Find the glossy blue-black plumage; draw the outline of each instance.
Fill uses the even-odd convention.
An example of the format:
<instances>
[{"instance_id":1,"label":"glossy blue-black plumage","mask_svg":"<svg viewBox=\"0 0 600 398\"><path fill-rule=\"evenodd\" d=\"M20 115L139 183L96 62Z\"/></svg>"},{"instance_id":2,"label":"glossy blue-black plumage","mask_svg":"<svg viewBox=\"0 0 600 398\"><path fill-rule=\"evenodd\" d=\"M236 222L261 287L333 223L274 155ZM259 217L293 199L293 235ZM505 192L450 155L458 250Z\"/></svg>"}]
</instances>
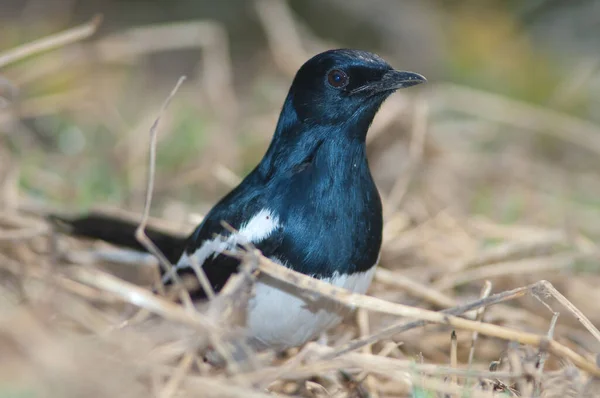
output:
<instances>
[{"instance_id":1,"label":"glossy blue-black plumage","mask_svg":"<svg viewBox=\"0 0 600 398\"><path fill-rule=\"evenodd\" d=\"M395 72L386 62L374 54L353 50L332 50L313 57L300 68L286 97L272 141L263 159L241 184L219 201L188 240L186 254L192 254L206 241L214 238L215 234L227 235L220 222L225 221L237 230L254 215L266 208L278 217L279 227L267 238L254 244L268 257L273 257L296 271L321 278L369 270L376 262L382 241L382 212L380 198L368 166L365 143L367 131L382 102L397 88L418 84L424 80L421 76L407 72ZM237 260L224 255L217 255L206 260L202 266L217 292L237 267ZM341 70L349 79L343 87L334 87L328 81L328 74L333 70Z\"/></svg>"}]
</instances>

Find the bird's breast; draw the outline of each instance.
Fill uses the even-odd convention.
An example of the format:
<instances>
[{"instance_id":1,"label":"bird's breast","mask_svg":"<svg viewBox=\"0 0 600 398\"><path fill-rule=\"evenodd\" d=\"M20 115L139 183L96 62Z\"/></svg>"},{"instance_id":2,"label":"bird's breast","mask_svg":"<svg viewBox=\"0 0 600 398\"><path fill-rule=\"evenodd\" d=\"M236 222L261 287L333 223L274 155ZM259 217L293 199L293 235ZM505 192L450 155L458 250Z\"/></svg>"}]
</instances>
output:
<instances>
[{"instance_id":1,"label":"bird's breast","mask_svg":"<svg viewBox=\"0 0 600 398\"><path fill-rule=\"evenodd\" d=\"M327 278L337 273L352 273L356 271L366 271L374 264L379 253L381 243L382 223L381 204L377 190L365 165L361 165L358 172L350 172L352 165L343 164L335 170L319 162L281 183L276 192L285 192L281 200L281 217L284 233L282 248L285 256L284 260L293 266L296 271Z\"/></svg>"},{"instance_id":2,"label":"bird's breast","mask_svg":"<svg viewBox=\"0 0 600 398\"><path fill-rule=\"evenodd\" d=\"M261 277L257 283L254 296L249 303L247 315L247 334L260 347L268 347L281 350L292 347L297 347L316 337L321 333L337 324L349 313L349 309L326 299L319 299L315 301L309 301L301 297L299 292L282 283L268 277ZM372 266L369 270L352 274L337 274L330 278L321 279L333 285L347 289L353 292L362 294L366 292L372 280L376 267Z\"/></svg>"}]
</instances>

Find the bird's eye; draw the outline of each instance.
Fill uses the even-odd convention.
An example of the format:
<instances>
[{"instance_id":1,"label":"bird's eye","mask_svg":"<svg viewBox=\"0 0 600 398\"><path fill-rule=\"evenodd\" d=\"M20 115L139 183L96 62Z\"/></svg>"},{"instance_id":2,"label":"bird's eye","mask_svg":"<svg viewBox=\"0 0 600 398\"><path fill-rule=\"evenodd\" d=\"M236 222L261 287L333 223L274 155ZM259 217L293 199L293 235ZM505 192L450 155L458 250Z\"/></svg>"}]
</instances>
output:
<instances>
[{"instance_id":1,"label":"bird's eye","mask_svg":"<svg viewBox=\"0 0 600 398\"><path fill-rule=\"evenodd\" d=\"M328 82L332 87L336 88L340 88L345 87L348 83L349 79L347 74L341 70L337 69L333 69L328 73L327 78Z\"/></svg>"}]
</instances>

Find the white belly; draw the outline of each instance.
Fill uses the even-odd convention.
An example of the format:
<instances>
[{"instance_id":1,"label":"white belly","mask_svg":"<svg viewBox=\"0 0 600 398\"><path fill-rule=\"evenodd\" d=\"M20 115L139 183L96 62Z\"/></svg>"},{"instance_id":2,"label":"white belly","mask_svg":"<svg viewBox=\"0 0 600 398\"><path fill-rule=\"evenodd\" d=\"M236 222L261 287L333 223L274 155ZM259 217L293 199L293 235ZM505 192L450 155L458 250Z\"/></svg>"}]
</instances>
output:
<instances>
[{"instance_id":1,"label":"white belly","mask_svg":"<svg viewBox=\"0 0 600 398\"><path fill-rule=\"evenodd\" d=\"M256 345L280 350L302 345L322 332L338 324L349 311L345 308L330 301L322 299L317 302L304 300L289 286L261 274L255 288L255 295L250 299L246 315L246 333ZM198 265L202 265L207 258L221 253L226 250L234 250L238 243L247 242L255 244L269 237L276 229L281 227L278 216L269 209L262 209L246 223L242 225L239 231L225 238L221 237L206 241L192 254ZM368 271L351 275L335 275L326 281L334 285L358 293L365 293L371 283L376 266L372 266ZM190 256L184 252L175 268L181 269L190 267ZM165 275L166 282L171 275ZM276 257L271 259L277 261Z\"/></svg>"},{"instance_id":2,"label":"white belly","mask_svg":"<svg viewBox=\"0 0 600 398\"><path fill-rule=\"evenodd\" d=\"M247 333L259 346L275 348L280 350L301 345L317 336L322 332L338 324L349 311L345 308L328 300L322 299L316 302L305 300L284 284L270 278L262 276L257 283L254 296L249 303L247 317ZM361 294L366 292L372 280L376 267L374 266L368 271L351 275L337 275L326 281L334 285Z\"/></svg>"}]
</instances>

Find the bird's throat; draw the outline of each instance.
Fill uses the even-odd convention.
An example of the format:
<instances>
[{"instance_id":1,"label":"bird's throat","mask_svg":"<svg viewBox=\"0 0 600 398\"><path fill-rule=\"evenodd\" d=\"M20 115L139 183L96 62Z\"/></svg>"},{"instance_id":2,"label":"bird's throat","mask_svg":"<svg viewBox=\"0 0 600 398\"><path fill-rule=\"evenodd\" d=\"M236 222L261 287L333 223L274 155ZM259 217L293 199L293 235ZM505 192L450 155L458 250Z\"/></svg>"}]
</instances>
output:
<instances>
[{"instance_id":1,"label":"bird's throat","mask_svg":"<svg viewBox=\"0 0 600 398\"><path fill-rule=\"evenodd\" d=\"M365 145L366 135L376 111L356 114L350 119L342 123L334 125L302 121L298 119L293 109L286 101L274 135L269 147L258 168L263 178L269 179L278 174L286 174L294 170L303 169L317 158L324 160L328 168L342 172L348 172L348 168L354 169L361 168L368 168Z\"/></svg>"}]
</instances>

